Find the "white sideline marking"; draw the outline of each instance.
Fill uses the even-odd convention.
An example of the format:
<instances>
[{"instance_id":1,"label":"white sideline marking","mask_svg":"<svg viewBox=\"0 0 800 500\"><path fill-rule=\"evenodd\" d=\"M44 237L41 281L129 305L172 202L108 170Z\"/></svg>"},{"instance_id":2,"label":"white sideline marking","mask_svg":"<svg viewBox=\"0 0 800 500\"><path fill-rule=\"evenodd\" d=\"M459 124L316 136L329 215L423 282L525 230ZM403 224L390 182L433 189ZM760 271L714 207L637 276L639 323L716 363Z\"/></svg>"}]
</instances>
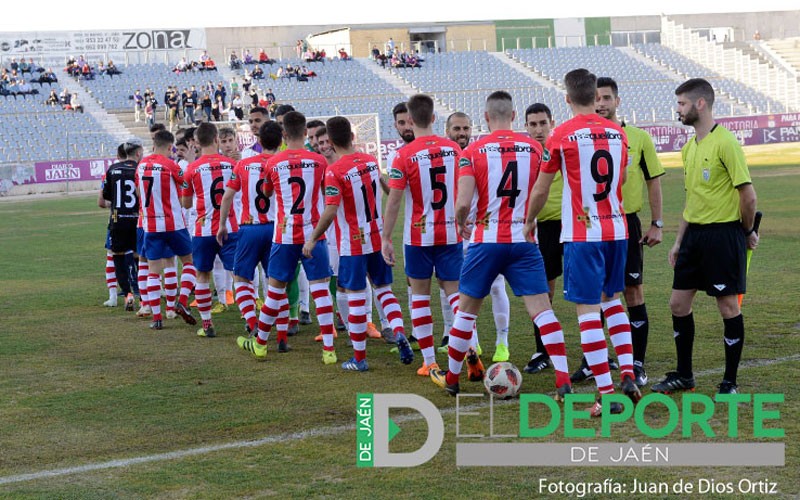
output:
<instances>
[{"instance_id":1,"label":"white sideline marking","mask_svg":"<svg viewBox=\"0 0 800 500\"><path fill-rule=\"evenodd\" d=\"M300 432L282 434L254 440L245 440L156 454L124 459L120 459L78 466L0 477L0 485L10 484L34 480L122 467L146 463L178 459L233 449L248 448L277 443L284 443L288 441L297 441L313 437L333 435L355 430L355 424L344 425L318 428ZM800 353L790 356L768 360L759 360L745 361L741 363L740 369L767 366L789 361L800 361ZM722 373L725 369L719 368L696 372L695 377L701 377ZM398 422L419 420L418 415L405 415L393 419ZM467 406L461 406L460 410L468 411L487 407L486 403ZM455 407L441 410L442 414L455 413ZM498 401L494 404L510 404L511 402ZM586 392L580 390L576 387L576 392Z\"/></svg>"}]
</instances>

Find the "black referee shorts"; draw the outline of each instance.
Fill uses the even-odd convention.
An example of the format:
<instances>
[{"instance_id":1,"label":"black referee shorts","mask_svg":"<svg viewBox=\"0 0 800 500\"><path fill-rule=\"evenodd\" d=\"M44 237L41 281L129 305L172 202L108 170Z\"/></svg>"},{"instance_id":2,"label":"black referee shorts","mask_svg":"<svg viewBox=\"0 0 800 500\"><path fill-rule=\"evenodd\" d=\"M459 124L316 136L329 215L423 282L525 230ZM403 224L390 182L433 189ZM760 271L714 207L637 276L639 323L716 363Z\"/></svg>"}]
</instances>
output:
<instances>
[{"instance_id":1,"label":"black referee shorts","mask_svg":"<svg viewBox=\"0 0 800 500\"><path fill-rule=\"evenodd\" d=\"M112 222L110 226L110 230L111 248L112 252L119 253L137 250L137 226L138 218L121 218L116 222Z\"/></svg>"},{"instance_id":2,"label":"black referee shorts","mask_svg":"<svg viewBox=\"0 0 800 500\"><path fill-rule=\"evenodd\" d=\"M628 249L625 273L625 286L634 286L643 284L643 244L639 243L642 237L642 229L640 219L636 213L626 214L628 229Z\"/></svg>"},{"instance_id":3,"label":"black referee shorts","mask_svg":"<svg viewBox=\"0 0 800 500\"><path fill-rule=\"evenodd\" d=\"M689 224L683 237L674 269L673 289L682 290L703 290L710 296L724 296L745 293L746 289L746 239L740 223L736 221L726 223L704 224Z\"/></svg>"},{"instance_id":4,"label":"black referee shorts","mask_svg":"<svg viewBox=\"0 0 800 500\"><path fill-rule=\"evenodd\" d=\"M561 224L561 220L537 221L537 240L544 262L546 277L548 281L554 280L563 274L563 243L560 242Z\"/></svg>"}]
</instances>

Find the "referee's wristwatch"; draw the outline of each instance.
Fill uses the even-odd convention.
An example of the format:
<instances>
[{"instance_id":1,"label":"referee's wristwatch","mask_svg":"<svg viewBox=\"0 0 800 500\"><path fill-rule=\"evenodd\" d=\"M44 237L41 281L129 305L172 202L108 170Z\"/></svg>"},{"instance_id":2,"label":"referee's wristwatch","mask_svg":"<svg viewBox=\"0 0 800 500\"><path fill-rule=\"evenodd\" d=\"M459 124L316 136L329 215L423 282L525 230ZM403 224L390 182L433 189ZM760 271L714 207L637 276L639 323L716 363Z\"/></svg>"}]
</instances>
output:
<instances>
[{"instance_id":1,"label":"referee's wristwatch","mask_svg":"<svg viewBox=\"0 0 800 500\"><path fill-rule=\"evenodd\" d=\"M651 221L651 225L661 229L664 227L663 221L660 219L656 219L658 220L653 220Z\"/></svg>"}]
</instances>

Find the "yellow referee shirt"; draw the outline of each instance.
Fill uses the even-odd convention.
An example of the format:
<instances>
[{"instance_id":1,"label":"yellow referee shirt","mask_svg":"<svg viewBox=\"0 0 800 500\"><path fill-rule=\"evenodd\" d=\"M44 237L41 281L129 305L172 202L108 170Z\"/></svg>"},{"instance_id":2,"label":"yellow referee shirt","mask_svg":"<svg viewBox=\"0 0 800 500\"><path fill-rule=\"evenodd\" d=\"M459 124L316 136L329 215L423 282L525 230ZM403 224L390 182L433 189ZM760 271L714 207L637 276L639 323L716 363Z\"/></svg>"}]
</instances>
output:
<instances>
[{"instance_id":1,"label":"yellow referee shirt","mask_svg":"<svg viewBox=\"0 0 800 500\"><path fill-rule=\"evenodd\" d=\"M561 174L561 172L557 172L554 177L549 193L548 197L542 209L537 217L537 221L546 221L561 220L563 181Z\"/></svg>"},{"instance_id":2,"label":"yellow referee shirt","mask_svg":"<svg viewBox=\"0 0 800 500\"><path fill-rule=\"evenodd\" d=\"M638 213L642 208L644 201L643 192L645 188L645 182L663 175L665 171L657 156L655 147L652 139L646 131L623 123L622 126L627 136L628 142L628 155L629 161L626 180L622 187L623 205L626 214Z\"/></svg>"},{"instance_id":3,"label":"yellow referee shirt","mask_svg":"<svg viewBox=\"0 0 800 500\"><path fill-rule=\"evenodd\" d=\"M741 220L740 201L737 187L751 183L751 179L742 148L734 134L717 123L700 143L693 137L681 150L685 176L686 204L683 216L688 223L705 224L737 221Z\"/></svg>"}]
</instances>

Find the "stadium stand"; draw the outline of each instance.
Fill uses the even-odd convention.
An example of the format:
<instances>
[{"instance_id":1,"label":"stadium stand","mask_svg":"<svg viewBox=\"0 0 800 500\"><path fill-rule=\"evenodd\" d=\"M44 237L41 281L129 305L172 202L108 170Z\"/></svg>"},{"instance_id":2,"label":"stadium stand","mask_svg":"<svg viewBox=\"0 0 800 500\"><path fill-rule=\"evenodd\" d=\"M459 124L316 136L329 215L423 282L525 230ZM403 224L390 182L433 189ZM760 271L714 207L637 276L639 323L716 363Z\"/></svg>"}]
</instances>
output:
<instances>
[{"instance_id":1,"label":"stadium stand","mask_svg":"<svg viewBox=\"0 0 800 500\"><path fill-rule=\"evenodd\" d=\"M663 45L657 44L635 44L634 49L653 60L685 77L705 77L718 90L740 104L747 106L752 113L781 112L785 111L785 106L768 96L740 82L728 78L724 78L714 71L678 53Z\"/></svg>"},{"instance_id":2,"label":"stadium stand","mask_svg":"<svg viewBox=\"0 0 800 500\"><path fill-rule=\"evenodd\" d=\"M63 109L60 105L53 106L45 104L51 89L55 89L60 95L62 88L57 84L43 84L38 95L0 97L0 135L3 139L0 143L0 162L50 161L74 158L113 157L119 141L103 131L102 127L92 115Z\"/></svg>"},{"instance_id":3,"label":"stadium stand","mask_svg":"<svg viewBox=\"0 0 800 500\"><path fill-rule=\"evenodd\" d=\"M792 67L796 72L800 73L800 37L793 37L784 39L768 40L765 42L775 54Z\"/></svg>"}]
</instances>

